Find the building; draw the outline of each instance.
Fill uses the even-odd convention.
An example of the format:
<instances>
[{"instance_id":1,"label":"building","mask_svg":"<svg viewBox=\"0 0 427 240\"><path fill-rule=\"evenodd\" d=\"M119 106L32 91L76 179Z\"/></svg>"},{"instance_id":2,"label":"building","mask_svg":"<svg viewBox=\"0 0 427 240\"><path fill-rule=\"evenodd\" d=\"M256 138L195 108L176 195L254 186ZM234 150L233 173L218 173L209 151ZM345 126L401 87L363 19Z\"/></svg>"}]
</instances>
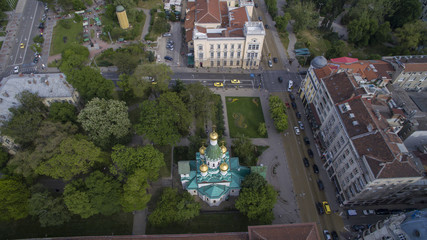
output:
<instances>
[{"instance_id":1,"label":"building","mask_svg":"<svg viewBox=\"0 0 427 240\"><path fill-rule=\"evenodd\" d=\"M127 16L126 11L123 6L119 5L116 8L116 13L119 23L120 27L123 29L127 29L129 28L129 24Z\"/></svg>"},{"instance_id":2,"label":"building","mask_svg":"<svg viewBox=\"0 0 427 240\"><path fill-rule=\"evenodd\" d=\"M185 21L185 39L189 50L194 52L194 57L195 67L220 67L233 68L258 69L262 57L262 51L265 34L264 24L260 21L251 21L254 2L247 0L236 1L230 0L223 1L217 0L196 0L187 2L186 18Z\"/></svg>"},{"instance_id":3,"label":"building","mask_svg":"<svg viewBox=\"0 0 427 240\"><path fill-rule=\"evenodd\" d=\"M239 159L235 157L230 158L229 153L224 145L220 147L217 142L218 138L218 134L214 131L209 134L210 140L208 148L202 146L196 154L196 161L178 161L178 172L180 175L183 188L193 195L198 195L200 198L211 206L218 206L230 196L238 196L241 188L241 182L250 172L250 168L239 165Z\"/></svg>"},{"instance_id":4,"label":"building","mask_svg":"<svg viewBox=\"0 0 427 240\"><path fill-rule=\"evenodd\" d=\"M320 147L324 167L335 186L338 201L345 205L392 203L405 201L409 193L401 191L407 186L422 179L420 168L415 163L402 141L397 134L402 128L403 120L402 111L390 103L390 93L386 88L376 87L382 84L372 84L373 79L383 81L382 77L374 77L370 82L366 74L358 68L350 68L351 65L366 65L354 61L347 63L343 66L336 63L329 63L322 57L316 57L312 63L306 78L301 85L300 94L306 108L306 113L313 115L319 127L313 131ZM389 74L385 70L383 74Z\"/></svg>"},{"instance_id":5,"label":"building","mask_svg":"<svg viewBox=\"0 0 427 240\"><path fill-rule=\"evenodd\" d=\"M46 106L50 106L54 102L67 102L74 105L78 105L79 97L78 93L66 80L66 76L61 73L57 73L53 74L45 74L11 75L3 79L0 86L0 122L9 120L11 116L9 109L19 107L19 102L15 97L25 90L35 94L41 97L43 102ZM13 140L6 136L1 136L0 140L3 146L7 147L13 154L16 146L13 142Z\"/></svg>"},{"instance_id":6,"label":"building","mask_svg":"<svg viewBox=\"0 0 427 240\"><path fill-rule=\"evenodd\" d=\"M182 6L182 0L165 0L164 3L164 8L166 11L170 11L181 12Z\"/></svg>"},{"instance_id":7,"label":"building","mask_svg":"<svg viewBox=\"0 0 427 240\"><path fill-rule=\"evenodd\" d=\"M427 209L423 209L397 215L393 215L387 219L379 221L375 224L371 226L363 232L362 236L357 239L362 240L376 240L380 239L389 240L418 240L427 239Z\"/></svg>"},{"instance_id":8,"label":"building","mask_svg":"<svg viewBox=\"0 0 427 240\"><path fill-rule=\"evenodd\" d=\"M403 56L383 57L383 60L390 62L393 66L395 71L392 78L392 82L393 84L401 87L406 90L415 91L422 91L427 90L427 55L422 55L418 56Z\"/></svg>"}]
</instances>

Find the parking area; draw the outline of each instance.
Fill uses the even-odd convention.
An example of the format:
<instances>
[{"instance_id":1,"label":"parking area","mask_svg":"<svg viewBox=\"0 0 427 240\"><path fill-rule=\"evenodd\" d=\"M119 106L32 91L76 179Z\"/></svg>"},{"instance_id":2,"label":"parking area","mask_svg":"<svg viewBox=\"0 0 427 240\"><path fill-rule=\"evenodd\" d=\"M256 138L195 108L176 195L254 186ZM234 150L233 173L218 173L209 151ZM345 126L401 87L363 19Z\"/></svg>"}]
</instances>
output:
<instances>
[{"instance_id":1,"label":"parking area","mask_svg":"<svg viewBox=\"0 0 427 240\"><path fill-rule=\"evenodd\" d=\"M185 63L181 54L182 50L183 42L180 22L172 22L171 25L170 35L165 33L160 39L158 43L157 54L157 62L164 62L168 65L173 66L185 66ZM167 60L164 58L173 59L171 60Z\"/></svg>"}]
</instances>

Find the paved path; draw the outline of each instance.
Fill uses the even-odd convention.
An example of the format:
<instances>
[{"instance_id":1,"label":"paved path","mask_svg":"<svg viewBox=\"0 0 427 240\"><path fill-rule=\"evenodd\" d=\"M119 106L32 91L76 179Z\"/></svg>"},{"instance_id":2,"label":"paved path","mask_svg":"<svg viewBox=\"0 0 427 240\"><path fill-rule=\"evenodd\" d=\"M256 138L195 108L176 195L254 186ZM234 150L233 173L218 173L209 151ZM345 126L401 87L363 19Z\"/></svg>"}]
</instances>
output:
<instances>
[{"instance_id":1,"label":"paved path","mask_svg":"<svg viewBox=\"0 0 427 240\"><path fill-rule=\"evenodd\" d=\"M143 29L141 36L141 41L144 41L146 35L148 34L149 30L149 29L151 18L150 10L146 9L141 9L144 13L146 16L146 17Z\"/></svg>"},{"instance_id":2,"label":"paved path","mask_svg":"<svg viewBox=\"0 0 427 240\"><path fill-rule=\"evenodd\" d=\"M146 229L146 223L147 213L147 209L142 210L134 211L133 227L132 234L135 235L145 235Z\"/></svg>"}]
</instances>

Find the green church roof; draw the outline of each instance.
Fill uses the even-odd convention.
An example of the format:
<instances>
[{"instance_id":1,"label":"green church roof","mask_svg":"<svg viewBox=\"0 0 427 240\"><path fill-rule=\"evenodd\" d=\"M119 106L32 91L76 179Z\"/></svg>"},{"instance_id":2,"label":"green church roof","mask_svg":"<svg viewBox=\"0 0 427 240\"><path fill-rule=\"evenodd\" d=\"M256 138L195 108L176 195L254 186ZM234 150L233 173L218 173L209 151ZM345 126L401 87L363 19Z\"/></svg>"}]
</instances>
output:
<instances>
[{"instance_id":1,"label":"green church roof","mask_svg":"<svg viewBox=\"0 0 427 240\"><path fill-rule=\"evenodd\" d=\"M254 172L260 174L265 180L266 178L267 167L265 166L251 166L250 169L251 172Z\"/></svg>"},{"instance_id":2,"label":"green church roof","mask_svg":"<svg viewBox=\"0 0 427 240\"><path fill-rule=\"evenodd\" d=\"M125 11L124 7L122 5L118 5L116 8L116 12L120 12Z\"/></svg>"},{"instance_id":3,"label":"green church roof","mask_svg":"<svg viewBox=\"0 0 427 240\"><path fill-rule=\"evenodd\" d=\"M189 174L190 172L190 161L178 161L178 173L181 174Z\"/></svg>"},{"instance_id":4,"label":"green church roof","mask_svg":"<svg viewBox=\"0 0 427 240\"><path fill-rule=\"evenodd\" d=\"M220 197L228 192L228 187L227 187L223 185L211 185L200 188L199 191L204 195L205 195L210 198L215 199L219 198Z\"/></svg>"},{"instance_id":5,"label":"green church roof","mask_svg":"<svg viewBox=\"0 0 427 240\"><path fill-rule=\"evenodd\" d=\"M205 151L206 156L210 159L215 160L221 158L222 154L221 148L220 148L217 143L216 145L209 145Z\"/></svg>"}]
</instances>

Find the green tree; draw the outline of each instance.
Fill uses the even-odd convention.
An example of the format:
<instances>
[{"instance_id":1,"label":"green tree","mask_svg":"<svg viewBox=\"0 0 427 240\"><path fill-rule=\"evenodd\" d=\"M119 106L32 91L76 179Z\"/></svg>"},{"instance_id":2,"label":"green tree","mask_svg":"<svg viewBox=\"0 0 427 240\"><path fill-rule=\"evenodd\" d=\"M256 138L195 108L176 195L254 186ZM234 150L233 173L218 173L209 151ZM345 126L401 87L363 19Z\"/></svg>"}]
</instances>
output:
<instances>
[{"instance_id":1,"label":"green tree","mask_svg":"<svg viewBox=\"0 0 427 240\"><path fill-rule=\"evenodd\" d=\"M6 165L10 158L10 157L7 151L2 147L0 147L0 170Z\"/></svg>"},{"instance_id":2,"label":"green tree","mask_svg":"<svg viewBox=\"0 0 427 240\"><path fill-rule=\"evenodd\" d=\"M251 173L244 179L240 193L238 198L236 201L235 206L239 211L247 216L250 220L255 222L258 224L271 224L274 219L274 215L272 210L277 200L277 192L267 182L262 176L257 173Z\"/></svg>"},{"instance_id":3,"label":"green tree","mask_svg":"<svg viewBox=\"0 0 427 240\"><path fill-rule=\"evenodd\" d=\"M278 96L270 96L269 99L270 112L274 121L274 124L276 128L279 132L286 130L288 128L288 124L286 112L286 108L281 100Z\"/></svg>"},{"instance_id":4,"label":"green tree","mask_svg":"<svg viewBox=\"0 0 427 240\"><path fill-rule=\"evenodd\" d=\"M251 139L243 135L239 135L233 140L232 145L232 151L234 156L239 156L241 163L247 166L255 166L257 162L257 157L255 153L256 152L255 147L256 146L252 144Z\"/></svg>"},{"instance_id":5,"label":"green tree","mask_svg":"<svg viewBox=\"0 0 427 240\"><path fill-rule=\"evenodd\" d=\"M64 201L71 213L80 215L83 219L99 213L105 215L112 215L120 210L121 186L119 182L115 180L110 176L105 175L99 171L95 171L83 180L79 179L67 184L64 191Z\"/></svg>"},{"instance_id":6,"label":"green tree","mask_svg":"<svg viewBox=\"0 0 427 240\"><path fill-rule=\"evenodd\" d=\"M24 218L28 215L28 204L27 202L30 195L29 191L25 185L21 182L17 180L4 178L0 180L0 221L18 220Z\"/></svg>"},{"instance_id":7,"label":"green tree","mask_svg":"<svg viewBox=\"0 0 427 240\"><path fill-rule=\"evenodd\" d=\"M92 167L98 162L102 162L101 150L92 143L81 137L68 137L62 141L59 147L60 153L55 155L47 161L43 163L36 169L36 173L49 176L56 179L62 178L66 181L70 180L76 175L88 173L91 167Z\"/></svg>"},{"instance_id":8,"label":"green tree","mask_svg":"<svg viewBox=\"0 0 427 240\"><path fill-rule=\"evenodd\" d=\"M70 220L70 214L65 205L63 201L62 197L54 198L47 190L42 192L37 192L32 194L28 202L29 214L38 218L40 223L42 227L52 226L56 226L61 225Z\"/></svg>"},{"instance_id":9,"label":"green tree","mask_svg":"<svg viewBox=\"0 0 427 240\"><path fill-rule=\"evenodd\" d=\"M136 97L143 97L147 95L147 92L151 91L160 93L168 90L168 86L172 75L172 71L168 65L164 64L151 64L144 64L137 66L134 73L134 77L129 79L129 83ZM154 82L157 84L152 84Z\"/></svg>"},{"instance_id":10,"label":"green tree","mask_svg":"<svg viewBox=\"0 0 427 240\"><path fill-rule=\"evenodd\" d=\"M119 77L120 81L117 82L117 84L121 90L121 91L117 92L120 94L120 99L128 103L135 98L132 87L130 85L130 78L134 78L134 76L132 76L125 74L121 74Z\"/></svg>"},{"instance_id":11,"label":"green tree","mask_svg":"<svg viewBox=\"0 0 427 240\"><path fill-rule=\"evenodd\" d=\"M77 111L75 106L67 102L55 102L51 104L49 111L49 119L53 120L54 121L58 121L63 123L70 122L75 123L77 119L76 115Z\"/></svg>"},{"instance_id":12,"label":"green tree","mask_svg":"<svg viewBox=\"0 0 427 240\"><path fill-rule=\"evenodd\" d=\"M8 164L8 168L14 173L22 176L26 178L36 177L34 172L42 162L47 161L55 155L60 153L59 148L60 143L66 138L76 133L78 129L76 126L70 123L63 124L58 122L56 123L48 121L44 121L41 126L37 133L36 137L34 141L34 150L19 151L12 157Z\"/></svg>"},{"instance_id":13,"label":"green tree","mask_svg":"<svg viewBox=\"0 0 427 240\"><path fill-rule=\"evenodd\" d=\"M406 54L415 53L417 48L424 42L427 41L427 23L420 20L413 23L407 23L401 28L396 29L396 36L398 39L399 46L399 50L401 54Z\"/></svg>"},{"instance_id":14,"label":"green tree","mask_svg":"<svg viewBox=\"0 0 427 240\"><path fill-rule=\"evenodd\" d=\"M267 0L265 1L267 8L268 12L271 16L274 19L277 15L278 10L277 7L277 0Z\"/></svg>"},{"instance_id":15,"label":"green tree","mask_svg":"<svg viewBox=\"0 0 427 240\"><path fill-rule=\"evenodd\" d=\"M285 16L276 16L274 19L274 20L276 23L276 27L278 31L282 32L286 31L286 28L288 24L290 19L291 19L291 15L287 12L283 15Z\"/></svg>"},{"instance_id":16,"label":"green tree","mask_svg":"<svg viewBox=\"0 0 427 240\"><path fill-rule=\"evenodd\" d=\"M194 199L189 192L185 191L179 194L177 189L165 188L162 194L161 198L153 212L149 215L148 219L151 224L158 226L166 226L175 223L181 223L185 221L189 220L199 215L200 211L200 204L194 200Z\"/></svg>"},{"instance_id":17,"label":"green tree","mask_svg":"<svg viewBox=\"0 0 427 240\"><path fill-rule=\"evenodd\" d=\"M99 71L87 66L79 70L78 69L68 72L67 79L80 94L83 99L87 102L96 97L101 98L110 99L112 95L114 89L114 85L111 81L106 79L101 75Z\"/></svg>"},{"instance_id":18,"label":"green tree","mask_svg":"<svg viewBox=\"0 0 427 240\"><path fill-rule=\"evenodd\" d=\"M420 18L422 11L422 6L421 1L417 0L395 0L396 3L394 7L395 12L391 15L390 20L391 25L393 29L398 28L403 26L404 24L413 22Z\"/></svg>"},{"instance_id":19,"label":"green tree","mask_svg":"<svg viewBox=\"0 0 427 240\"><path fill-rule=\"evenodd\" d=\"M118 52L114 54L114 59L112 59L114 64L117 68L119 73L131 74L137 66L138 64L139 59L126 52Z\"/></svg>"},{"instance_id":20,"label":"green tree","mask_svg":"<svg viewBox=\"0 0 427 240\"><path fill-rule=\"evenodd\" d=\"M319 17L317 11L315 10L315 6L313 2L309 1L299 2L301 1L294 1L296 2L292 2L292 3L287 11L291 16L294 21L295 19L293 26L294 31L297 32L307 29L316 27L318 23L318 19Z\"/></svg>"},{"instance_id":21,"label":"green tree","mask_svg":"<svg viewBox=\"0 0 427 240\"><path fill-rule=\"evenodd\" d=\"M258 128L258 132L260 135L265 137L266 135L267 137L267 130L265 122L261 122L263 123L260 123Z\"/></svg>"},{"instance_id":22,"label":"green tree","mask_svg":"<svg viewBox=\"0 0 427 240\"><path fill-rule=\"evenodd\" d=\"M332 47L328 49L325 55L325 58L330 59L339 57L346 56L346 51L345 53L346 48L346 44L344 41L340 40L332 42L331 46Z\"/></svg>"},{"instance_id":23,"label":"green tree","mask_svg":"<svg viewBox=\"0 0 427 240\"><path fill-rule=\"evenodd\" d=\"M110 169L111 173L116 174L121 181L127 177L125 176L131 175L138 169L144 169L147 173L149 180L156 180L158 177L160 168L165 166L164 157L162 153L156 149L151 145L146 145L148 146L134 148L130 147L126 147L122 145L117 145L113 147L113 151L111 155L111 158L113 162L113 165Z\"/></svg>"},{"instance_id":24,"label":"green tree","mask_svg":"<svg viewBox=\"0 0 427 240\"><path fill-rule=\"evenodd\" d=\"M37 36L33 38L33 42L36 43L43 44L44 43L44 39L42 35L37 35Z\"/></svg>"},{"instance_id":25,"label":"green tree","mask_svg":"<svg viewBox=\"0 0 427 240\"><path fill-rule=\"evenodd\" d=\"M141 210L146 208L147 204L151 200L151 195L147 193L147 189L150 187L147 181L148 177L148 173L143 169L137 169L134 174L129 176L127 181L123 187L123 195L121 200L121 204L125 212L131 212L137 210Z\"/></svg>"},{"instance_id":26,"label":"green tree","mask_svg":"<svg viewBox=\"0 0 427 240\"><path fill-rule=\"evenodd\" d=\"M146 137L155 143L161 145L174 144L178 142L181 136L187 134L191 121L191 115L182 101L175 92L165 92L156 101L152 100L147 100L142 103L141 110L140 123L135 126L137 133L141 135L145 134Z\"/></svg>"},{"instance_id":27,"label":"green tree","mask_svg":"<svg viewBox=\"0 0 427 240\"><path fill-rule=\"evenodd\" d=\"M61 61L60 70L66 74L68 78L69 73L76 69L80 69L84 66L88 59L89 55L89 50L84 46L75 43L71 43L64 49L61 55ZM60 23L63 22L68 21L70 20L61 20Z\"/></svg>"},{"instance_id":28,"label":"green tree","mask_svg":"<svg viewBox=\"0 0 427 240\"><path fill-rule=\"evenodd\" d=\"M360 46L367 46L372 36L376 35L375 34L378 30L378 21L377 21L373 18L369 18L366 13L358 19L353 20L349 23L348 28L349 37L349 41L356 44Z\"/></svg>"},{"instance_id":29,"label":"green tree","mask_svg":"<svg viewBox=\"0 0 427 240\"><path fill-rule=\"evenodd\" d=\"M87 133L90 139L97 145L105 149L106 149L118 143L122 143L129 136L131 124L128 115L128 109L125 102L114 100L109 100L93 98L80 113L77 119Z\"/></svg>"},{"instance_id":30,"label":"green tree","mask_svg":"<svg viewBox=\"0 0 427 240\"><path fill-rule=\"evenodd\" d=\"M181 91L180 95L182 100L194 117L198 119L202 122L205 123L210 120L212 120L215 116L215 108L214 93L210 89L199 82L191 84L185 86L185 90Z\"/></svg>"}]
</instances>

